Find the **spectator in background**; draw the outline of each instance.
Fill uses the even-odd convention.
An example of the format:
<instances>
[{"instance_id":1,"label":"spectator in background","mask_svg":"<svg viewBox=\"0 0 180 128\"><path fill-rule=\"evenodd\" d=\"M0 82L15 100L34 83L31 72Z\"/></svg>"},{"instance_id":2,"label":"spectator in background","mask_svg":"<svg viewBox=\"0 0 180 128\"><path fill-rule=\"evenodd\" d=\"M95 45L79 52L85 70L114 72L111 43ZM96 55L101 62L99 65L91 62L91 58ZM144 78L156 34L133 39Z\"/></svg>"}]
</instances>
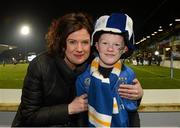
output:
<instances>
[{"instance_id":1,"label":"spectator in background","mask_svg":"<svg viewBox=\"0 0 180 128\"><path fill-rule=\"evenodd\" d=\"M5 60L3 60L3 67L5 67Z\"/></svg>"},{"instance_id":2,"label":"spectator in background","mask_svg":"<svg viewBox=\"0 0 180 128\"><path fill-rule=\"evenodd\" d=\"M161 60L162 62L162 58L159 54L156 59L157 61L157 66L160 66Z\"/></svg>"},{"instance_id":3,"label":"spectator in background","mask_svg":"<svg viewBox=\"0 0 180 128\"><path fill-rule=\"evenodd\" d=\"M136 60L138 66L139 64L139 55L136 55Z\"/></svg>"},{"instance_id":4,"label":"spectator in background","mask_svg":"<svg viewBox=\"0 0 180 128\"><path fill-rule=\"evenodd\" d=\"M139 60L142 66L144 65L144 56L141 54L139 58Z\"/></svg>"},{"instance_id":5,"label":"spectator in background","mask_svg":"<svg viewBox=\"0 0 180 128\"><path fill-rule=\"evenodd\" d=\"M152 60L152 53L149 53L148 56L148 65L151 66Z\"/></svg>"}]
</instances>

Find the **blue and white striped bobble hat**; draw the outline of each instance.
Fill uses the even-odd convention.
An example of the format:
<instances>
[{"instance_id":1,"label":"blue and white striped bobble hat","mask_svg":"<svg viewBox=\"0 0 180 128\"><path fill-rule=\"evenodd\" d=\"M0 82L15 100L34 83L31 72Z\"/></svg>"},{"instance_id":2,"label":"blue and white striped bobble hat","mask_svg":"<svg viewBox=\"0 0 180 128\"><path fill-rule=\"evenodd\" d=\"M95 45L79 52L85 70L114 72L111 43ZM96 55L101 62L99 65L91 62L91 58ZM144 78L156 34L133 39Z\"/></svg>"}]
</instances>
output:
<instances>
[{"instance_id":1,"label":"blue and white striped bobble hat","mask_svg":"<svg viewBox=\"0 0 180 128\"><path fill-rule=\"evenodd\" d=\"M96 42L99 35L97 34L100 33L101 35L101 32L110 32L120 34L124 33L125 37L126 35L125 40L126 40L125 42L130 52L130 50L134 50L134 39L133 26L133 22L131 18L126 14L122 13L113 13L110 15L106 15L102 16L96 20L94 31L92 35L92 40L91 44L92 46L94 42Z\"/></svg>"}]
</instances>

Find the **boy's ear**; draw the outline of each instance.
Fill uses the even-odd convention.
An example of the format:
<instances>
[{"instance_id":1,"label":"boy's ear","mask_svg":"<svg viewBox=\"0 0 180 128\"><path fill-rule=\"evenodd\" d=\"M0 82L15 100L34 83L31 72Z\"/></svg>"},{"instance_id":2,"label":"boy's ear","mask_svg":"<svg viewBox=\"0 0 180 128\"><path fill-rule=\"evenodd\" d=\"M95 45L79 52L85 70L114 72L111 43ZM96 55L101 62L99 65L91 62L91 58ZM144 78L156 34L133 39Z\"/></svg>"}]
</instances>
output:
<instances>
[{"instance_id":1,"label":"boy's ear","mask_svg":"<svg viewBox=\"0 0 180 128\"><path fill-rule=\"evenodd\" d=\"M98 42L95 42L95 46L98 51Z\"/></svg>"},{"instance_id":2,"label":"boy's ear","mask_svg":"<svg viewBox=\"0 0 180 128\"><path fill-rule=\"evenodd\" d=\"M126 46L125 45L124 52L127 52L128 51L128 47Z\"/></svg>"}]
</instances>

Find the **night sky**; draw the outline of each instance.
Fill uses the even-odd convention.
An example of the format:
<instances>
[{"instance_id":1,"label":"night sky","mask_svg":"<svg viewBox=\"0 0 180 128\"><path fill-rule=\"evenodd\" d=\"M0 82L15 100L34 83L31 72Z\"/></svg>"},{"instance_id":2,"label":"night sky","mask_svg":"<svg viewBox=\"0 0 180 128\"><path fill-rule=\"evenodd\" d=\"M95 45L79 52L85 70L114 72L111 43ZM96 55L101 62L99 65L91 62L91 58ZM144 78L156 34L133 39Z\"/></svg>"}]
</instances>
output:
<instances>
[{"instance_id":1,"label":"night sky","mask_svg":"<svg viewBox=\"0 0 180 128\"><path fill-rule=\"evenodd\" d=\"M52 20L59 17L67 12L78 11L83 11L87 12L92 15L94 20L98 17L105 14L109 14L113 12L122 12L126 13L133 19L134 23L135 40L138 41L144 36L150 35L152 33L157 30L160 25L167 26L174 21L175 18L180 18L179 7L177 0L142 0L106 0L102 1L96 0L53 0L41 1L37 0L25 1L13 0L9 1L1 1L0 6L0 44L6 44L15 45L19 47L26 45L24 42L28 43L28 48L39 51L44 50L46 43L44 39L45 35ZM31 34L26 37L21 36L19 31L21 25L27 23L31 28Z\"/></svg>"}]
</instances>

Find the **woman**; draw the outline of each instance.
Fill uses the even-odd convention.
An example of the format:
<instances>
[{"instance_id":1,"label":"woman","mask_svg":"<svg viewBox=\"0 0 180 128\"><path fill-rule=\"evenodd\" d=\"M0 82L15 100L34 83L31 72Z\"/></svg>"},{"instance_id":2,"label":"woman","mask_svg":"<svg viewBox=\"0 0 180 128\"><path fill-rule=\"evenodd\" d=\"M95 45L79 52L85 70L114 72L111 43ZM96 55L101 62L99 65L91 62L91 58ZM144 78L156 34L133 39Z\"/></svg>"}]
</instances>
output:
<instances>
[{"instance_id":1,"label":"woman","mask_svg":"<svg viewBox=\"0 0 180 128\"><path fill-rule=\"evenodd\" d=\"M46 36L48 48L48 52L43 53L34 59L29 65L28 70L26 76L24 80L24 85L22 91L21 102L14 120L11 126L80 126L84 125L79 116L79 113L87 111L87 97L86 93L76 98L75 83L76 77L83 72L87 64L84 62L88 62L88 58L90 55L90 36L92 32L92 20L87 14L83 13L70 13L61 17L57 20L53 21ZM134 91L138 91L138 96L142 90L140 85L138 82L136 88L139 88ZM137 98L135 95L133 98Z\"/></svg>"}]
</instances>

